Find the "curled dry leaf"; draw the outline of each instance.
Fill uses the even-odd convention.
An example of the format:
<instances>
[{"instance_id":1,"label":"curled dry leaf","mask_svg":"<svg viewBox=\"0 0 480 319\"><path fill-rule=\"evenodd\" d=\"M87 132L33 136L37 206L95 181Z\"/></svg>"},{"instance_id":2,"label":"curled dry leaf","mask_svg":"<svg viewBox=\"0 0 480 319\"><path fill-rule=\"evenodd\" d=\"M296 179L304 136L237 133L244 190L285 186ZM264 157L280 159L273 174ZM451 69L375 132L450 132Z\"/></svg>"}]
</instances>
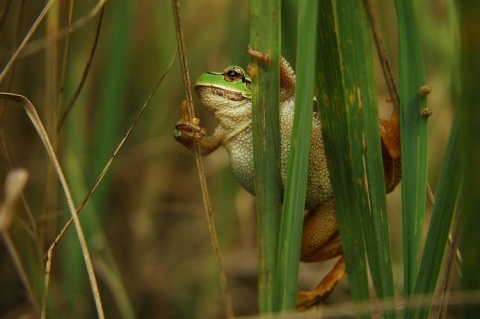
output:
<instances>
[{"instance_id":1,"label":"curled dry leaf","mask_svg":"<svg viewBox=\"0 0 480 319\"><path fill-rule=\"evenodd\" d=\"M13 208L22 193L28 179L28 173L25 169L19 168L21 169L15 169L8 173L5 182L5 198L3 203L0 209L0 233L3 233L7 229L10 224L11 218L13 215Z\"/></svg>"}]
</instances>

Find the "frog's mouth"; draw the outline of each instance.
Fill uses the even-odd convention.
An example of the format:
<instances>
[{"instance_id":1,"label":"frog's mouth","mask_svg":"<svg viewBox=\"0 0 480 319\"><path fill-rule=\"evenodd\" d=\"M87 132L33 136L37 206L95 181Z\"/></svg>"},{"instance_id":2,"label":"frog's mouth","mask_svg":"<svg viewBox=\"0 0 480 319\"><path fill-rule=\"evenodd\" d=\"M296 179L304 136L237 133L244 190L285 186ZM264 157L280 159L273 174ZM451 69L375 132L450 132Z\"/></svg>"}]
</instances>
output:
<instances>
[{"instance_id":1,"label":"frog's mouth","mask_svg":"<svg viewBox=\"0 0 480 319\"><path fill-rule=\"evenodd\" d=\"M238 92L233 92L229 90L223 89L218 87L201 85L196 85L195 88L196 93L197 91L197 95L201 97L211 95L215 95L230 101L241 101L249 98L244 96L242 93Z\"/></svg>"}]
</instances>

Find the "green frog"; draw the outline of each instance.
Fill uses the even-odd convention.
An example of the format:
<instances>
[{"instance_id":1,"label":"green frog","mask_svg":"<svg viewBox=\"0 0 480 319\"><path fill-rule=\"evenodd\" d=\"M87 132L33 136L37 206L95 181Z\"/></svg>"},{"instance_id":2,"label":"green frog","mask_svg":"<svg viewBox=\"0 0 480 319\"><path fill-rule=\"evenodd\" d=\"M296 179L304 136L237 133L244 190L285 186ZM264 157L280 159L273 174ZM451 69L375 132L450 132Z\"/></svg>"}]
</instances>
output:
<instances>
[{"instance_id":1,"label":"green frog","mask_svg":"<svg viewBox=\"0 0 480 319\"><path fill-rule=\"evenodd\" d=\"M209 112L217 118L218 124L211 135L206 135L206 130L198 125L198 120L189 120L187 115L175 125L174 138L193 152L195 140L202 155L207 155L221 146L225 147L229 155L231 168L234 176L243 187L251 193L255 195L254 177L252 122L251 79L240 66L229 66L222 72L206 72L200 75L195 84L196 93ZM342 255L342 248L338 227L332 187L330 181L323 141L321 121L318 112L312 107L312 133L305 209L309 211L305 214L302 238L301 261L308 262L318 262ZM285 185L286 171L292 131L295 105L295 73L287 61L281 57L280 66L280 114L281 151L280 158L282 187ZM379 119L379 126L382 146L387 193L391 192L400 180L400 144L398 114L393 111L390 121ZM316 303L326 297L337 283L345 276L345 264L342 256L333 269L312 292L299 292L299 305L303 307Z\"/></svg>"}]
</instances>

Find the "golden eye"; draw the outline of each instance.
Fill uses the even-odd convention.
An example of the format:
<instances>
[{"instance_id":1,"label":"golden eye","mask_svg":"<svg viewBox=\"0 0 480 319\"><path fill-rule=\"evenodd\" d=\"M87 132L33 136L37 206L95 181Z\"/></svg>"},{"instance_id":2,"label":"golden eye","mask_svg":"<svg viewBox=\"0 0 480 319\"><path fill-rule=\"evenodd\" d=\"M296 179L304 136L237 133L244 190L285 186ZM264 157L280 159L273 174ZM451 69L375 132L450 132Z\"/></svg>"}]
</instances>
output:
<instances>
[{"instance_id":1,"label":"golden eye","mask_svg":"<svg viewBox=\"0 0 480 319\"><path fill-rule=\"evenodd\" d=\"M244 75L242 70L238 68L230 68L226 70L225 70L223 74L225 80L229 82L235 82L243 79Z\"/></svg>"}]
</instances>

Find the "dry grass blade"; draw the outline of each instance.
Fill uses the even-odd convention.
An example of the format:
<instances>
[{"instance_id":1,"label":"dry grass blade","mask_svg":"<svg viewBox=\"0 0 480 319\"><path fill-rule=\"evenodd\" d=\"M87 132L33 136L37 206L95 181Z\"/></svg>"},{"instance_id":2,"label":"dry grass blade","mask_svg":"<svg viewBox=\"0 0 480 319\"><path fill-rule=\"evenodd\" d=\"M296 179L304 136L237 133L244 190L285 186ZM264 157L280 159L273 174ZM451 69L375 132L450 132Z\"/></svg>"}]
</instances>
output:
<instances>
[{"instance_id":1,"label":"dry grass blade","mask_svg":"<svg viewBox=\"0 0 480 319\"><path fill-rule=\"evenodd\" d=\"M39 303L34 292L34 290L30 281L27 274L27 271L22 263L19 253L16 248L8 232L3 233L3 239L5 246L12 261L16 271L24 287L28 294L28 298L29 298L33 306L36 314L40 312L40 308Z\"/></svg>"},{"instance_id":2,"label":"dry grass blade","mask_svg":"<svg viewBox=\"0 0 480 319\"><path fill-rule=\"evenodd\" d=\"M459 252L458 248L460 237L461 213L457 210L453 224L452 230L453 236L449 236L449 242L448 247L446 253L446 259L445 261L446 267L443 280L441 284L440 295L441 300L440 305L439 318L446 318L447 314L447 309L449 297L451 292L452 282L453 277L455 269L457 269L456 265L461 264L458 258Z\"/></svg>"},{"instance_id":3,"label":"dry grass blade","mask_svg":"<svg viewBox=\"0 0 480 319\"><path fill-rule=\"evenodd\" d=\"M188 63L186 57L186 51L184 42L183 31L181 23L180 6L179 2L175 0L172 0L172 6L174 14L176 33L177 39L177 43L180 59L182 71L182 77L184 84L185 95L187 96L187 102L188 100L187 108L190 118L195 117L193 104L193 100L191 90L189 74L188 69Z\"/></svg>"},{"instance_id":4,"label":"dry grass blade","mask_svg":"<svg viewBox=\"0 0 480 319\"><path fill-rule=\"evenodd\" d=\"M5 183L5 197L3 205L0 208L0 234L7 230L10 224L11 218L13 215L13 208L15 204L20 197L28 179L28 174L26 170L22 169L17 169L10 172L7 176Z\"/></svg>"},{"instance_id":5,"label":"dry grass blade","mask_svg":"<svg viewBox=\"0 0 480 319\"><path fill-rule=\"evenodd\" d=\"M216 266L219 276L220 283L225 306L225 310L227 318L233 318L234 316L233 308L228 289L226 276L222 261L220 254L220 249L214 222L213 215L213 211L209 197L207 184L206 182L203 164L197 143L194 143L195 149L195 157L205 211L211 242L214 253ZM193 101L191 91L187 60L180 14L180 5L178 0L172 0L172 5L174 16L177 40L177 44L180 57L183 78L185 93L187 97L187 108L190 118L194 118L194 114Z\"/></svg>"},{"instance_id":6,"label":"dry grass blade","mask_svg":"<svg viewBox=\"0 0 480 319\"><path fill-rule=\"evenodd\" d=\"M22 42L23 32L23 26L25 18L26 9L26 5L25 0L20 2L20 9L18 13L18 18L16 34L14 46L18 46ZM3 90L9 92L12 88L15 71L15 62L10 69L11 72L9 72L5 80L5 84ZM6 5L2 12L2 17L0 17L0 34L3 34L3 31L5 31L4 26L5 20L8 15L9 8L10 4L6 4ZM0 108L0 121L3 121L4 117L5 117L6 101L3 101Z\"/></svg>"},{"instance_id":7,"label":"dry grass blade","mask_svg":"<svg viewBox=\"0 0 480 319\"><path fill-rule=\"evenodd\" d=\"M58 30L52 34L52 38L57 40L64 37L68 34L74 32L82 27L93 18L97 15L100 10L105 6L107 0L99 0L97 4L85 15L81 18L74 22L70 25ZM46 38L40 38L40 39L33 41L25 47L25 48L22 52L21 57L25 57L33 54L39 51L44 49L48 44Z\"/></svg>"},{"instance_id":8,"label":"dry grass blade","mask_svg":"<svg viewBox=\"0 0 480 319\"><path fill-rule=\"evenodd\" d=\"M5 197L4 202L0 208L0 233L13 263L23 285L28 293L29 298L37 313L40 311L39 303L35 295L34 290L30 282L25 268L21 261L21 259L8 232L8 228L10 225L11 219L14 213L14 207L17 202L22 196L23 191L28 179L28 172L24 169L15 169L8 173L5 182Z\"/></svg>"},{"instance_id":9,"label":"dry grass blade","mask_svg":"<svg viewBox=\"0 0 480 319\"><path fill-rule=\"evenodd\" d=\"M94 41L91 52L83 73L82 77L78 86L71 100L65 109L60 118L57 124L57 131L59 131L63 125L67 116L70 112L80 93L86 81L90 68L97 46L99 38L100 31L103 19L104 10L106 9L104 5L101 10Z\"/></svg>"},{"instance_id":10,"label":"dry grass blade","mask_svg":"<svg viewBox=\"0 0 480 319\"><path fill-rule=\"evenodd\" d=\"M61 68L61 73L59 83L60 87L58 97L59 111L62 107L62 102L64 98L65 88L67 76L68 65L71 40L71 33L68 33L65 39L65 45L63 50L63 54ZM67 26L71 26L72 21L73 17L74 0L69 0L71 1L66 1L66 22Z\"/></svg>"},{"instance_id":11,"label":"dry grass blade","mask_svg":"<svg viewBox=\"0 0 480 319\"><path fill-rule=\"evenodd\" d=\"M24 96L10 93L0 93L0 98L16 102L22 106L36 129L38 134L42 141L55 170L64 191L68 206L73 219L85 262L87 271L99 318L104 318L103 308L93 267L85 237L78 217L76 213L76 209L67 183L60 164L51 144L50 140L33 104ZM45 286L46 291L49 286ZM48 272L45 277L48 278ZM44 312L42 318L45 314Z\"/></svg>"},{"instance_id":12,"label":"dry grass blade","mask_svg":"<svg viewBox=\"0 0 480 319\"><path fill-rule=\"evenodd\" d=\"M55 0L50 0L45 6L26 35L25 35L24 39L10 59L0 74L0 83L2 82L5 76L9 71L16 61L23 49L38 27L47 13L54 1Z\"/></svg>"},{"instance_id":13,"label":"dry grass blade","mask_svg":"<svg viewBox=\"0 0 480 319\"><path fill-rule=\"evenodd\" d=\"M167 68L162 76L148 97L131 126L117 147L115 151L110 159L107 163L90 190L82 202L77 209L76 214L79 214L89 199L93 194L113 163L113 161L116 157L133 131L144 112L151 99L168 72L172 65L175 58L176 54L174 54ZM52 253L53 255L53 251L73 221L73 217L71 217L64 226L53 242L49 248L47 252L47 257L49 261Z\"/></svg>"}]
</instances>

